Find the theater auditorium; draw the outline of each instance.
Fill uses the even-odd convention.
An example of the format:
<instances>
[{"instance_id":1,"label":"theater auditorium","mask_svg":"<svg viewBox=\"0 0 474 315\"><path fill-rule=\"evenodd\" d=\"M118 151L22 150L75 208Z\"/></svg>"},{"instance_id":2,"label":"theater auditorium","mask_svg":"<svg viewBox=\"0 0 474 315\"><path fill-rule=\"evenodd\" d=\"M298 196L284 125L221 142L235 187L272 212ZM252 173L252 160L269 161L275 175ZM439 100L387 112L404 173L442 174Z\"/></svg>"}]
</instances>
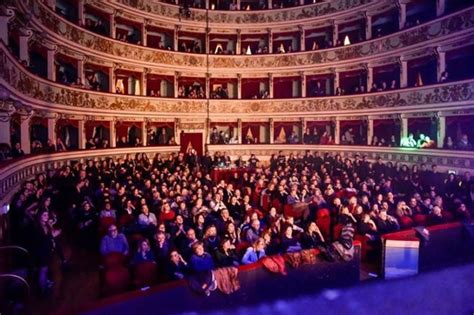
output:
<instances>
[{"instance_id":1,"label":"theater auditorium","mask_svg":"<svg viewBox=\"0 0 474 315\"><path fill-rule=\"evenodd\" d=\"M89 315L156 314L474 314L474 2L466 0L1 0L0 5L0 314L85 314Z\"/></svg>"}]
</instances>

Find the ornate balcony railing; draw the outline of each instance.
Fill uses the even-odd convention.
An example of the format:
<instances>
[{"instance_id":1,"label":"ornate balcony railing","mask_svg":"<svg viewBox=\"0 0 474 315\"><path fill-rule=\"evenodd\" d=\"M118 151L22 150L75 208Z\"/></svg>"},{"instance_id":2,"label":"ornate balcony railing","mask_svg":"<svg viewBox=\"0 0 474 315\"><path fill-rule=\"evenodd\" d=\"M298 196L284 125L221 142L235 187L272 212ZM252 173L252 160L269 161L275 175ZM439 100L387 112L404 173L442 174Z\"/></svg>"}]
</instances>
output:
<instances>
[{"instance_id":1,"label":"ornate balcony railing","mask_svg":"<svg viewBox=\"0 0 474 315\"><path fill-rule=\"evenodd\" d=\"M464 36L470 36L474 23L474 6L425 24L384 37L352 45L318 51L308 51L288 54L268 55L209 55L209 66L216 75L232 72L258 74L282 71L320 70L340 66L347 63L368 62L374 58L383 57L396 57L414 50L440 45ZM35 2L32 23L41 32L48 32L48 38L60 45L68 44L68 48L113 62L121 62L144 67L157 68L170 71L196 71L204 73L207 68L206 56L201 54L192 54L161 50L130 44L108 38L83 29L57 15L40 2Z\"/></svg>"},{"instance_id":2,"label":"ornate balcony railing","mask_svg":"<svg viewBox=\"0 0 474 315\"><path fill-rule=\"evenodd\" d=\"M213 99L209 101L210 119L229 119L229 115L235 115L235 119L239 118L278 117L326 117L332 115L358 115L433 111L462 109L474 106L474 80L462 81L376 93L331 97L311 98L246 100L231 100ZM207 100L159 98L106 93L70 87L43 79L27 71L7 50L1 43L0 60L0 84L10 91L12 97L21 101L23 105L28 105L34 108L49 111L75 114L110 115L144 117L174 117L178 114L182 117L206 119L208 107Z\"/></svg>"},{"instance_id":3,"label":"ornate balcony railing","mask_svg":"<svg viewBox=\"0 0 474 315\"><path fill-rule=\"evenodd\" d=\"M245 24L266 24L261 26L267 27L270 24L291 22L296 23L304 22L305 20L317 18L331 18L333 14L342 12L360 10L366 9L376 4L377 1L369 0L332 0L319 3L289 8L258 11L219 11L209 10L209 22L212 24L225 24L226 28L229 24L237 24L241 26L245 26ZM176 21L181 19L178 6L157 1L131 0L117 0L116 3L104 3L96 2L91 5L98 7L109 8L111 7L120 8L131 13L150 16L156 19L168 19ZM193 22L206 23L206 11L203 9L191 9L192 15L188 20Z\"/></svg>"},{"instance_id":4,"label":"ornate balcony railing","mask_svg":"<svg viewBox=\"0 0 474 315\"><path fill-rule=\"evenodd\" d=\"M272 154L277 154L281 150L287 157L290 153L304 155L307 150L323 153L331 153L340 154L342 158L353 158L357 155L362 156L366 155L369 160L373 161L379 156L383 161L411 165L424 163L428 165L437 164L440 171L447 171L452 170L461 174L465 171L474 171L474 155L468 151L457 151L409 148L376 147L366 146L320 145L274 145L209 145L208 150L213 154L218 151L224 152L234 158L241 156L245 159L254 154L261 159L269 159Z\"/></svg>"}]
</instances>

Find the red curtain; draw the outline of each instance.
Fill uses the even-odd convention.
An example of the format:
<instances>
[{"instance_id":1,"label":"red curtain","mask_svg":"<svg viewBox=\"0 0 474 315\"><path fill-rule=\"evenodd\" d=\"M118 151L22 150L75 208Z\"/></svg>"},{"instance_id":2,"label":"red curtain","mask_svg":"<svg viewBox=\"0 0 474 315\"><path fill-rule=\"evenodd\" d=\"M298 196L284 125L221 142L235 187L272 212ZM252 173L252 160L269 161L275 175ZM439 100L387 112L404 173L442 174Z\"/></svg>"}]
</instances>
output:
<instances>
[{"instance_id":1,"label":"red curtain","mask_svg":"<svg viewBox=\"0 0 474 315\"><path fill-rule=\"evenodd\" d=\"M382 138L389 142L391 136L394 135L396 140L398 142L400 134L400 126L395 119L380 119L378 120L374 120L373 125L374 130L373 131L374 136L378 136L379 140Z\"/></svg>"},{"instance_id":2,"label":"red curtain","mask_svg":"<svg viewBox=\"0 0 474 315\"><path fill-rule=\"evenodd\" d=\"M139 129L141 128L141 123L135 122L118 122L116 126L116 137L119 139L123 137L129 138L128 137L129 131L132 126L134 126Z\"/></svg>"},{"instance_id":3,"label":"red curtain","mask_svg":"<svg viewBox=\"0 0 474 315\"><path fill-rule=\"evenodd\" d=\"M474 141L474 128L471 127L474 125L474 115L468 115L464 116L450 116L446 117L446 136L450 136L453 141L458 141L461 137L462 134L467 134L470 142Z\"/></svg>"},{"instance_id":4,"label":"red curtain","mask_svg":"<svg viewBox=\"0 0 474 315\"><path fill-rule=\"evenodd\" d=\"M295 123L291 122L290 123L284 122L275 122L274 125L274 140L278 140L283 141L282 137L280 140L280 135L282 132L282 130L284 130L285 136L284 143L286 143L287 138L290 136L293 130L293 128L295 125Z\"/></svg>"},{"instance_id":5,"label":"red curtain","mask_svg":"<svg viewBox=\"0 0 474 315\"><path fill-rule=\"evenodd\" d=\"M292 98L293 96L293 78L284 78L280 79L275 79L274 82L274 88L273 86L274 94L274 98Z\"/></svg>"},{"instance_id":6,"label":"red curtain","mask_svg":"<svg viewBox=\"0 0 474 315\"><path fill-rule=\"evenodd\" d=\"M99 126L105 128L105 129L109 129L110 127L110 122L106 121L88 121L87 123L86 121L85 128L86 138L89 139L93 136L94 128L99 127Z\"/></svg>"},{"instance_id":7,"label":"red curtain","mask_svg":"<svg viewBox=\"0 0 474 315\"><path fill-rule=\"evenodd\" d=\"M421 117L419 118L409 118L408 121L408 131L409 133L413 133L415 135L415 139L419 139L418 138L420 134L425 134L423 135L428 136L433 140L435 139L436 133L433 134L432 125L432 121L431 117Z\"/></svg>"},{"instance_id":8,"label":"red curtain","mask_svg":"<svg viewBox=\"0 0 474 315\"><path fill-rule=\"evenodd\" d=\"M260 83L265 81L263 80L265 79L243 79L242 82L242 98L245 99L250 99L256 96L258 97L260 93Z\"/></svg>"},{"instance_id":9,"label":"red curtain","mask_svg":"<svg viewBox=\"0 0 474 315\"><path fill-rule=\"evenodd\" d=\"M187 152L188 148L192 148L196 150L196 151L199 156L202 156L203 152L203 144L202 133L188 133L182 132L180 135L180 151L183 152Z\"/></svg>"},{"instance_id":10,"label":"red curtain","mask_svg":"<svg viewBox=\"0 0 474 315\"><path fill-rule=\"evenodd\" d=\"M60 119L56 121L56 134L59 135L62 133L63 128L69 126L77 129L78 127L78 120Z\"/></svg>"},{"instance_id":11,"label":"red curtain","mask_svg":"<svg viewBox=\"0 0 474 315\"><path fill-rule=\"evenodd\" d=\"M252 143L259 143L260 137L260 127L264 124L258 123L243 123L242 126L242 141L245 145L247 142L246 143L247 136L250 136L257 140L256 142L255 141Z\"/></svg>"}]
</instances>

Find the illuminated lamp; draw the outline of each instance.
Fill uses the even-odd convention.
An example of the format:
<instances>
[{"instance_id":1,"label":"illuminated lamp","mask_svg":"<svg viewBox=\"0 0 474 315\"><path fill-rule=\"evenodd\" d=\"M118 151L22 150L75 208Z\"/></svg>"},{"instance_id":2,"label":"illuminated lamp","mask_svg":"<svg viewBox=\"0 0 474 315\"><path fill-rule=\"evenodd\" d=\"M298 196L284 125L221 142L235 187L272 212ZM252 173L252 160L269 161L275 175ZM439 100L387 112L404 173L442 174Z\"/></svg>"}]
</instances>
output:
<instances>
[{"instance_id":1,"label":"illuminated lamp","mask_svg":"<svg viewBox=\"0 0 474 315\"><path fill-rule=\"evenodd\" d=\"M252 55L251 49L249 44L249 46L247 47L246 54L247 55Z\"/></svg>"},{"instance_id":2,"label":"illuminated lamp","mask_svg":"<svg viewBox=\"0 0 474 315\"><path fill-rule=\"evenodd\" d=\"M346 35L344 39L344 46L350 45L351 43L348 35Z\"/></svg>"}]
</instances>

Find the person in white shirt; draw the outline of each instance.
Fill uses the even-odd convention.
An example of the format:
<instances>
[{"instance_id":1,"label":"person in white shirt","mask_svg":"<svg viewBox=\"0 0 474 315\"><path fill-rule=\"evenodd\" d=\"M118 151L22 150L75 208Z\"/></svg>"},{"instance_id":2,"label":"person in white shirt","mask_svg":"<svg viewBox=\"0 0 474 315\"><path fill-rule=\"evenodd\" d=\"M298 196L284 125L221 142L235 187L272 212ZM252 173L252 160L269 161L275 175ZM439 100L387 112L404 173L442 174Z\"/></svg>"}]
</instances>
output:
<instances>
[{"instance_id":1,"label":"person in white shirt","mask_svg":"<svg viewBox=\"0 0 474 315\"><path fill-rule=\"evenodd\" d=\"M154 213L149 212L149 209L147 205L142 205L142 213L139 215L138 220L139 225L145 226L149 226L152 225L157 226L157 219Z\"/></svg>"}]
</instances>

